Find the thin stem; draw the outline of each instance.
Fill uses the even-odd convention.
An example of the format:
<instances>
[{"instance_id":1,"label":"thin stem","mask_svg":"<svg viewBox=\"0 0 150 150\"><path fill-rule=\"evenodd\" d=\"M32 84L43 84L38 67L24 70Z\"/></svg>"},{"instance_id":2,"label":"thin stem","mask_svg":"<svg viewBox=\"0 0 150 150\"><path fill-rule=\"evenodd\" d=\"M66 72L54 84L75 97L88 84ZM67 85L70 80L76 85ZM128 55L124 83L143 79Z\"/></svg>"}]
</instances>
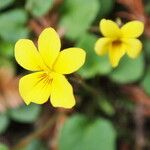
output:
<instances>
[{"instance_id":1,"label":"thin stem","mask_svg":"<svg viewBox=\"0 0 150 150\"><path fill-rule=\"evenodd\" d=\"M71 79L71 80L81 85L82 87L93 95L96 96L101 96L100 92L95 88L85 82L83 78L82 80L82 77L76 74L73 76L76 77Z\"/></svg>"}]
</instances>

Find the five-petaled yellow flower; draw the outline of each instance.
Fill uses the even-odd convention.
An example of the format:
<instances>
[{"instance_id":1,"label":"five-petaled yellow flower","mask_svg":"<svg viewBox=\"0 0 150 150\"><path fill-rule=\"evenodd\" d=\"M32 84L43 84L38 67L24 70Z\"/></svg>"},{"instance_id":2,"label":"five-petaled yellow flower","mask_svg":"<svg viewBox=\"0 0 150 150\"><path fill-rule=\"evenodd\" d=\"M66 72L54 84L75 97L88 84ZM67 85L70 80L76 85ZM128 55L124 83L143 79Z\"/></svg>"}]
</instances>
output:
<instances>
[{"instance_id":1,"label":"five-petaled yellow flower","mask_svg":"<svg viewBox=\"0 0 150 150\"><path fill-rule=\"evenodd\" d=\"M127 23L120 28L118 26L116 23L110 20L102 19L100 22L100 30L104 37L98 39L95 45L95 50L98 55L103 55L107 53L108 51L110 61L113 67L116 67L119 63L120 60L126 52L130 58L136 58L139 54L142 48L142 43L137 39L136 38L140 36L143 32L144 28L144 24L142 22L138 21L132 21Z\"/></svg>"},{"instance_id":2,"label":"five-petaled yellow flower","mask_svg":"<svg viewBox=\"0 0 150 150\"><path fill-rule=\"evenodd\" d=\"M21 78L19 84L19 90L20 94L27 105L33 102L39 104L45 103L48 99L50 97L51 102L54 107L59 107L70 108L75 105L75 101L72 87L63 74L68 74L72 73L78 69L84 64L85 60L85 51L79 48L70 48L60 51L61 45L60 39L56 31L52 28L46 28L40 35L38 41L38 51L37 49L31 40L25 39L21 39L16 43L15 48L15 57L18 63L23 67L28 70L37 72L32 73Z\"/></svg>"}]
</instances>

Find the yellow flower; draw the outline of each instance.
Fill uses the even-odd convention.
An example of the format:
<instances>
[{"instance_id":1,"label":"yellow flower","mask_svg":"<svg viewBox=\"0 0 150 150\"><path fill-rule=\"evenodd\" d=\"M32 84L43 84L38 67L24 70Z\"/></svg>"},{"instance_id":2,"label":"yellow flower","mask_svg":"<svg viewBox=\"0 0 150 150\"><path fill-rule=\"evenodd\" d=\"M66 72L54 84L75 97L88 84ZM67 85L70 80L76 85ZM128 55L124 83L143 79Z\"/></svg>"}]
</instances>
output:
<instances>
[{"instance_id":1,"label":"yellow flower","mask_svg":"<svg viewBox=\"0 0 150 150\"><path fill-rule=\"evenodd\" d=\"M104 37L98 39L95 45L95 50L98 55L103 55L107 53L108 51L110 61L112 65L112 67L116 67L119 63L120 59L124 56L123 55L127 53L127 55L131 58L136 58L139 54L141 51L142 47L142 43L137 39L136 38L140 36L143 32L144 28L144 24L142 22L138 21L132 21L127 23L120 28L118 26L116 23L110 20L102 19L100 22L100 30Z\"/></svg>"},{"instance_id":2,"label":"yellow flower","mask_svg":"<svg viewBox=\"0 0 150 150\"><path fill-rule=\"evenodd\" d=\"M32 73L21 78L19 84L19 90L20 94L27 105L33 102L39 104L45 103L48 99L50 97L51 102L54 107L59 107L70 108L75 105L75 101L72 87L63 74L68 74L72 73L80 68L84 64L85 58L85 53L83 49L77 48L70 48L60 51L61 45L60 39L56 31L52 28L46 28L40 35L38 41L38 51L37 49L31 40L25 39L21 39L16 43L15 48L15 57L18 63L23 67L28 70L37 72Z\"/></svg>"}]
</instances>

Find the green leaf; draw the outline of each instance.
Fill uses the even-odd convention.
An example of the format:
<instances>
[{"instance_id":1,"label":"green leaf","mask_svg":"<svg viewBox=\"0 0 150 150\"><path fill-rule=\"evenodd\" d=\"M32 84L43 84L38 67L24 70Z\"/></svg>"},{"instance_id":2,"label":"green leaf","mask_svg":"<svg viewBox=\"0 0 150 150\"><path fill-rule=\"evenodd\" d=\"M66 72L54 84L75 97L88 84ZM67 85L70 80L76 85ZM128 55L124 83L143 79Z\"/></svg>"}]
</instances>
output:
<instances>
[{"instance_id":1,"label":"green leaf","mask_svg":"<svg viewBox=\"0 0 150 150\"><path fill-rule=\"evenodd\" d=\"M8 150L8 147L5 145L1 143L0 144L0 150Z\"/></svg>"},{"instance_id":2,"label":"green leaf","mask_svg":"<svg viewBox=\"0 0 150 150\"><path fill-rule=\"evenodd\" d=\"M79 70L79 74L85 78L91 78L98 74L103 75L107 75L105 74L111 73L109 72L113 69L112 68L107 57L107 56L100 57L95 53L94 49L94 45L98 38L96 36L89 34L88 35L87 33L82 36L81 37L78 41L76 45L78 47L79 47L83 48L86 52L86 61L83 67Z\"/></svg>"},{"instance_id":3,"label":"green leaf","mask_svg":"<svg viewBox=\"0 0 150 150\"><path fill-rule=\"evenodd\" d=\"M10 117L14 120L19 122L26 123L32 123L36 121L39 116L39 115L41 111L41 106L35 104L31 104L28 106L22 106L18 108L14 109L11 109L9 112Z\"/></svg>"},{"instance_id":4,"label":"green leaf","mask_svg":"<svg viewBox=\"0 0 150 150\"><path fill-rule=\"evenodd\" d=\"M60 19L60 27L64 28L66 34L64 35L68 38L74 40L80 37L86 30L90 28L90 26L96 17L99 9L100 9L99 1L98 0L94 0L86 2L88 1L86 0L65 0L62 7L62 13L61 11L62 16Z\"/></svg>"},{"instance_id":5,"label":"green leaf","mask_svg":"<svg viewBox=\"0 0 150 150\"><path fill-rule=\"evenodd\" d=\"M12 4L14 1L15 0L0 0L0 10L5 8Z\"/></svg>"},{"instance_id":6,"label":"green leaf","mask_svg":"<svg viewBox=\"0 0 150 150\"><path fill-rule=\"evenodd\" d=\"M101 7L102 9L101 8L98 16L100 18L106 17L106 15L108 15L112 10L114 6L115 2L114 0L100 0Z\"/></svg>"},{"instance_id":7,"label":"green leaf","mask_svg":"<svg viewBox=\"0 0 150 150\"><path fill-rule=\"evenodd\" d=\"M0 133L6 132L5 131L7 128L9 124L9 120L7 116L8 115L4 113L0 113Z\"/></svg>"},{"instance_id":8,"label":"green leaf","mask_svg":"<svg viewBox=\"0 0 150 150\"><path fill-rule=\"evenodd\" d=\"M12 74L12 77L15 71L14 68L14 64L13 63L10 59L6 59L6 58L0 56L0 67L3 67L9 70L11 70Z\"/></svg>"},{"instance_id":9,"label":"green leaf","mask_svg":"<svg viewBox=\"0 0 150 150\"><path fill-rule=\"evenodd\" d=\"M0 15L0 36L2 39L7 41L8 42L17 42L15 41L21 38L26 38L28 36L29 32L28 28L24 26L27 21L28 17L27 18L27 13L22 9L13 9L15 10L8 11Z\"/></svg>"},{"instance_id":10,"label":"green leaf","mask_svg":"<svg viewBox=\"0 0 150 150\"><path fill-rule=\"evenodd\" d=\"M13 52L14 47L14 43L4 42L0 42L0 54L5 57L8 57L9 58L14 56L14 50Z\"/></svg>"},{"instance_id":11,"label":"green leaf","mask_svg":"<svg viewBox=\"0 0 150 150\"><path fill-rule=\"evenodd\" d=\"M150 95L150 66L147 70L145 75L141 83L141 85L148 94Z\"/></svg>"},{"instance_id":12,"label":"green leaf","mask_svg":"<svg viewBox=\"0 0 150 150\"><path fill-rule=\"evenodd\" d=\"M53 0L27 0L26 3L26 8L32 15L36 17L40 17L46 14L47 12L48 14L48 11L52 8L53 4Z\"/></svg>"},{"instance_id":13,"label":"green leaf","mask_svg":"<svg viewBox=\"0 0 150 150\"><path fill-rule=\"evenodd\" d=\"M27 19L27 13L22 9L15 9L8 11L0 15L0 20L3 22L0 22L0 25L4 27L5 24L5 26L9 26L13 25L13 26L17 24L17 25L21 25L26 23ZM10 21L11 23L10 24L6 21Z\"/></svg>"},{"instance_id":14,"label":"green leaf","mask_svg":"<svg viewBox=\"0 0 150 150\"><path fill-rule=\"evenodd\" d=\"M116 148L116 133L111 123L107 120L100 118L98 118L94 120L90 120L90 119L85 117L85 116L80 115L76 115L72 117L65 123L65 124L60 134L59 143L59 150L95 150L99 149L106 150L115 150Z\"/></svg>"},{"instance_id":15,"label":"green leaf","mask_svg":"<svg viewBox=\"0 0 150 150\"><path fill-rule=\"evenodd\" d=\"M143 55L142 55L135 59L132 59L126 56L122 59L118 67L114 69L112 73L111 72L110 77L113 81L124 84L125 83L129 83L137 81L139 79L140 79L144 72L144 59Z\"/></svg>"},{"instance_id":16,"label":"green leaf","mask_svg":"<svg viewBox=\"0 0 150 150\"><path fill-rule=\"evenodd\" d=\"M23 150L48 150L48 148L45 148L47 147L43 144L44 143L39 140L35 140L37 139L34 140L30 142L32 143L28 143L30 144L26 146ZM22 149L21 148L21 150L22 150Z\"/></svg>"}]
</instances>

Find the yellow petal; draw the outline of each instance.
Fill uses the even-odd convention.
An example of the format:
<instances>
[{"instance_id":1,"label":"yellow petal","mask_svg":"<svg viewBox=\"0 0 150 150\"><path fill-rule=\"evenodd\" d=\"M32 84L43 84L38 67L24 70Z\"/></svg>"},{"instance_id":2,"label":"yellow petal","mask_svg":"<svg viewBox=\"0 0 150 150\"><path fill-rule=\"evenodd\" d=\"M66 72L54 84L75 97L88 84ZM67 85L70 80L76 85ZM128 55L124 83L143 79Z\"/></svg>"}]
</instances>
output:
<instances>
[{"instance_id":1,"label":"yellow petal","mask_svg":"<svg viewBox=\"0 0 150 150\"><path fill-rule=\"evenodd\" d=\"M117 67L121 58L122 58L125 53L126 47L126 45L122 43L123 44L115 45L111 45L109 51L109 57L112 67Z\"/></svg>"},{"instance_id":2,"label":"yellow petal","mask_svg":"<svg viewBox=\"0 0 150 150\"><path fill-rule=\"evenodd\" d=\"M34 71L38 71L43 69L44 68L46 67L44 65L42 59L34 44L31 40L26 39L22 39L18 41L15 46L15 56L16 60L18 63L19 64L24 68L28 70Z\"/></svg>"},{"instance_id":3,"label":"yellow petal","mask_svg":"<svg viewBox=\"0 0 150 150\"><path fill-rule=\"evenodd\" d=\"M136 58L140 53L142 49L142 42L141 44L140 40L136 39L126 39L124 42L126 43L127 47L126 51L129 57L134 58Z\"/></svg>"},{"instance_id":4,"label":"yellow petal","mask_svg":"<svg viewBox=\"0 0 150 150\"><path fill-rule=\"evenodd\" d=\"M120 35L121 33L119 28L117 24L114 22L110 20L102 19L100 22L100 30L105 37L114 38L120 37Z\"/></svg>"},{"instance_id":5,"label":"yellow petal","mask_svg":"<svg viewBox=\"0 0 150 150\"><path fill-rule=\"evenodd\" d=\"M75 99L73 94L73 90L72 87L65 77L66 76L62 75L59 74L55 76L52 82L51 100L52 105L55 107L71 108L75 105Z\"/></svg>"},{"instance_id":6,"label":"yellow petal","mask_svg":"<svg viewBox=\"0 0 150 150\"><path fill-rule=\"evenodd\" d=\"M86 55L85 51L79 48L70 48L66 49L60 52L60 53L54 65L54 70L58 73L65 74L69 74L77 70L83 65L85 61L85 57Z\"/></svg>"},{"instance_id":7,"label":"yellow petal","mask_svg":"<svg viewBox=\"0 0 150 150\"><path fill-rule=\"evenodd\" d=\"M109 46L109 45L111 41L109 38L101 38L97 40L95 44L95 52L99 55L103 55L107 53Z\"/></svg>"},{"instance_id":8,"label":"yellow petal","mask_svg":"<svg viewBox=\"0 0 150 150\"><path fill-rule=\"evenodd\" d=\"M46 102L50 96L51 90L51 83L52 81L50 77L49 78L45 72L36 72L38 73L33 73L25 76L20 79L19 86L19 91L21 96L27 105L31 103L29 102L33 102L38 104L42 104Z\"/></svg>"},{"instance_id":9,"label":"yellow petal","mask_svg":"<svg viewBox=\"0 0 150 150\"><path fill-rule=\"evenodd\" d=\"M43 59L49 68L51 68L59 53L61 45L59 36L53 28L46 28L40 35L38 41L38 47L41 55Z\"/></svg>"},{"instance_id":10,"label":"yellow petal","mask_svg":"<svg viewBox=\"0 0 150 150\"><path fill-rule=\"evenodd\" d=\"M132 21L127 23L121 27L122 36L125 38L136 38L140 36L143 32L144 30L144 26L143 22L137 21Z\"/></svg>"}]
</instances>

